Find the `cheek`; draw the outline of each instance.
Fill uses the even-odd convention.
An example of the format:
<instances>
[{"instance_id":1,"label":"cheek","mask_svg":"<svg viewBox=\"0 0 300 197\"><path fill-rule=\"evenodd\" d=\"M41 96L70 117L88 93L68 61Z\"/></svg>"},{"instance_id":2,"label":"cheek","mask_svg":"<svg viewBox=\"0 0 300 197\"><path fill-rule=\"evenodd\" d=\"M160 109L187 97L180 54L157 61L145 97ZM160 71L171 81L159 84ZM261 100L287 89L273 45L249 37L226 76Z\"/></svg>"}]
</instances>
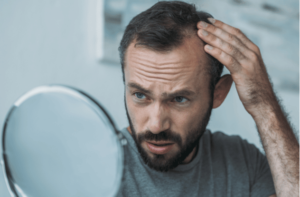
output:
<instances>
[{"instance_id":1,"label":"cheek","mask_svg":"<svg viewBox=\"0 0 300 197\"><path fill-rule=\"evenodd\" d=\"M193 121L194 123L196 119L195 116L197 116L197 115L194 110L195 109L191 109L191 110L183 112L175 112L171 114L173 114L172 117L173 120L172 121L178 128L179 131L185 131L190 129L187 129L193 126Z\"/></svg>"},{"instance_id":2,"label":"cheek","mask_svg":"<svg viewBox=\"0 0 300 197\"><path fill-rule=\"evenodd\" d=\"M187 134L186 133L198 127L200 122L202 121L206 112L208 108L208 104L205 104L204 101L203 102L199 102L190 107L189 110L184 111L180 112L173 112L172 115L172 121L174 125L174 131L178 131L182 133L179 134L184 138L185 138Z\"/></svg>"}]
</instances>

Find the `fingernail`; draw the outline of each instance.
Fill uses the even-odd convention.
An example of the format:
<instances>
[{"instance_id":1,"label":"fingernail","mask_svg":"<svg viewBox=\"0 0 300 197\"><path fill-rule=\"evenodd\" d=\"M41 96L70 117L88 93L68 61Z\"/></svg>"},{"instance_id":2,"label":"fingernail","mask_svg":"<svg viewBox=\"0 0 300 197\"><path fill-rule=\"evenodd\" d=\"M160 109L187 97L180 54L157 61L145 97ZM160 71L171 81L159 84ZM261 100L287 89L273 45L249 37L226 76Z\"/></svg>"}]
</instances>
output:
<instances>
[{"instance_id":1,"label":"fingernail","mask_svg":"<svg viewBox=\"0 0 300 197\"><path fill-rule=\"evenodd\" d=\"M200 25L201 27L206 28L208 24L206 22L202 21L201 20Z\"/></svg>"},{"instance_id":2,"label":"fingernail","mask_svg":"<svg viewBox=\"0 0 300 197\"><path fill-rule=\"evenodd\" d=\"M208 34L208 32L202 29L201 32L201 33L203 36L207 36Z\"/></svg>"},{"instance_id":3,"label":"fingernail","mask_svg":"<svg viewBox=\"0 0 300 197\"><path fill-rule=\"evenodd\" d=\"M213 25L215 23L215 19L213 18L208 18L208 19Z\"/></svg>"},{"instance_id":4,"label":"fingernail","mask_svg":"<svg viewBox=\"0 0 300 197\"><path fill-rule=\"evenodd\" d=\"M214 48L212 46L207 44L206 46L208 50L212 50Z\"/></svg>"}]
</instances>

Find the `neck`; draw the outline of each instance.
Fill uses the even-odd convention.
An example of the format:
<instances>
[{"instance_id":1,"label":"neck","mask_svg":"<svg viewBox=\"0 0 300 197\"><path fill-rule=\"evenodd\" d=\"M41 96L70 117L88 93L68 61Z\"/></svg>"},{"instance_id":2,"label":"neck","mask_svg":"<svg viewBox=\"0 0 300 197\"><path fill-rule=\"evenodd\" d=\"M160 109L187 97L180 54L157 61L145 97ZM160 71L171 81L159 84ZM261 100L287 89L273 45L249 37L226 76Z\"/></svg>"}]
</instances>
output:
<instances>
[{"instance_id":1,"label":"neck","mask_svg":"<svg viewBox=\"0 0 300 197\"><path fill-rule=\"evenodd\" d=\"M195 147L192 151L185 159L182 163L183 164L187 164L191 162L196 156L198 151L198 147L199 145L198 143L196 147L195 145Z\"/></svg>"}]
</instances>

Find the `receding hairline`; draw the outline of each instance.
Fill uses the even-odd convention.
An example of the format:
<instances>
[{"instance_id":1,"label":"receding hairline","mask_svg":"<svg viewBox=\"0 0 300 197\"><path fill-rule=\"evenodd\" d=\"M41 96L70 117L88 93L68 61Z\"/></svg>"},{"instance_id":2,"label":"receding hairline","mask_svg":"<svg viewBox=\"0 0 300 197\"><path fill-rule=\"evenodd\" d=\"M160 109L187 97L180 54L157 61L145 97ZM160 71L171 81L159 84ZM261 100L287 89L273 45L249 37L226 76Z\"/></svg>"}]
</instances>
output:
<instances>
[{"instance_id":1,"label":"receding hairline","mask_svg":"<svg viewBox=\"0 0 300 197\"><path fill-rule=\"evenodd\" d=\"M203 40L198 37L197 32L198 31L193 31L193 33L190 29L190 32L186 32L186 33L182 40L178 46L173 46L171 47L167 50L157 50L152 48L145 45L138 45L138 43L136 43L136 38L134 38L132 42L129 43L124 53L124 59L122 67L123 71L124 71L126 65L128 50L131 45L134 44L134 48L142 48L147 49L152 51L157 52L164 54L170 53L171 52L175 49L185 44L186 40L191 38L194 36L196 36L200 41L203 45L203 48L205 44ZM205 65L208 65L203 68L203 71L208 72L210 72L210 64L212 63L212 59L210 58L208 54L206 54L206 60L205 60L207 64ZM204 50L203 51L206 53ZM200 66L203 64L199 65Z\"/></svg>"}]
</instances>

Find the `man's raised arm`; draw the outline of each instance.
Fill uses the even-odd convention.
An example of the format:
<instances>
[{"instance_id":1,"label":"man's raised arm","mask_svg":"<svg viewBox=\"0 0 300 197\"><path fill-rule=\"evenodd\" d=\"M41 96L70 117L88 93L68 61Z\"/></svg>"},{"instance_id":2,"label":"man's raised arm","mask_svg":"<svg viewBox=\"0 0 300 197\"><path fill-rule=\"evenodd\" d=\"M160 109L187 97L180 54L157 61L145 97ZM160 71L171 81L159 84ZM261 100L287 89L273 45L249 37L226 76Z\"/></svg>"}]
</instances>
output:
<instances>
[{"instance_id":1,"label":"man's raised arm","mask_svg":"<svg viewBox=\"0 0 300 197\"><path fill-rule=\"evenodd\" d=\"M230 26L218 20L210 18L209 20L213 25L202 22L198 22L198 36L208 44L204 47L205 51L217 59L228 68L235 83L239 97L248 113L251 115L256 123L270 167L274 183L277 196L299 196L299 144L285 115L277 99L270 82L268 76L265 66L263 62L259 48L246 37L240 30Z\"/></svg>"}]
</instances>

